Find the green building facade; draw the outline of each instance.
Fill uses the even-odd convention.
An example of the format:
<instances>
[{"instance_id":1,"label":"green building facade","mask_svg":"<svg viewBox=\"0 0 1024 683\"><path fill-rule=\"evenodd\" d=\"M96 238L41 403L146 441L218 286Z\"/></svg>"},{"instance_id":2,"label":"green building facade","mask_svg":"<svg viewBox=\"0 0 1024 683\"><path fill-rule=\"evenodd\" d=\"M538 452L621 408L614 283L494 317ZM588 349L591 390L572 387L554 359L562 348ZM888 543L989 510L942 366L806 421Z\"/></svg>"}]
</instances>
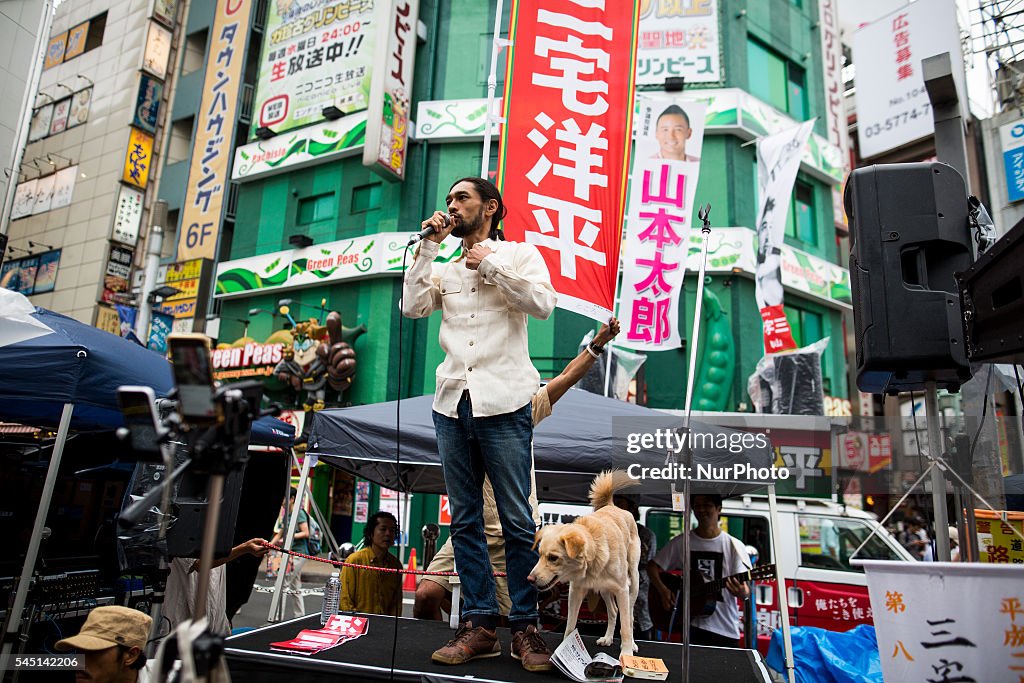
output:
<instances>
[{"instance_id":1,"label":"green building facade","mask_svg":"<svg viewBox=\"0 0 1024 683\"><path fill-rule=\"evenodd\" d=\"M757 208L756 148L750 140L815 116L816 162L802 165L792 199L785 243L803 260L839 266L833 211L833 192L843 177L833 151L825 148L824 97L817 0L721 0L717 3L722 82L685 87L685 97L730 96L737 104L719 121L706 124L696 202L712 204L712 224L722 235L752 240ZM481 174L481 119L460 121L478 130L444 139L410 139L404 182L389 182L363 166L359 154L340 153L294 170L256 175L237 184L232 225L221 238L221 263L289 250L291 235L306 235L317 245L380 233L415 233L424 217L444 207L443 200L454 178ZM359 405L433 393L434 371L442 359L437 339L441 315L400 323L398 309L402 281L396 273L364 279L341 280L299 288L219 297L220 342L248 337L261 342L281 328L281 317L249 314L254 308L273 312L281 298L289 297L296 320L317 314L324 299L327 309L341 312L346 326L366 325L367 332L354 343L359 369L346 401ZM442 112L446 103L486 98L495 7L477 0L420 0L419 15L427 38L418 40L411 116L415 121L421 101ZM752 410L745 383L763 354L761 319L755 302L753 272L730 268L726 265L710 269L698 357L708 359L704 343L709 328L732 339L734 372L700 376L694 406L741 413ZM849 398L841 314L849 299L839 284L840 295L787 288L786 311L798 345L831 338L822 361L827 395ZM652 408L683 408L697 277L688 272L679 312L684 348L648 354L638 384L638 401ZM530 321L530 350L541 377L553 377L576 355L579 341L595 322L559 309L548 321ZM408 524L413 545L420 546L419 527L438 518L437 496L415 495ZM177 90L174 112L180 120L195 115L183 104L200 99L189 89L202 86L202 78L185 79ZM182 173L170 169L160 187L161 195L173 200L182 195ZM330 474L318 474L317 496L326 509ZM202 36L202 9L193 9L188 32ZM259 56L260 33L250 39L250 63ZM498 68L498 95L504 81L504 56ZM494 142L490 159L496 169L498 143ZM353 540L361 536L360 524L350 527ZM509 3L500 24L507 32ZM375 490L369 506L372 513L379 498Z\"/></svg>"}]
</instances>

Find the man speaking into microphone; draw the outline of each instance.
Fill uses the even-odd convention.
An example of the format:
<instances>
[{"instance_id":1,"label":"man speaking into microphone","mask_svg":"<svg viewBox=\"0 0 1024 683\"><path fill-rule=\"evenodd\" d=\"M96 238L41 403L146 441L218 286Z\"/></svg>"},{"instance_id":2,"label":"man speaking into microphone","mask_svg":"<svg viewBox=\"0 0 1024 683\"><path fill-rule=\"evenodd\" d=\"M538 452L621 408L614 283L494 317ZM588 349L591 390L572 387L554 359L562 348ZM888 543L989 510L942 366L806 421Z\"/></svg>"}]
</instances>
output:
<instances>
[{"instance_id":1,"label":"man speaking into microphone","mask_svg":"<svg viewBox=\"0 0 1024 683\"><path fill-rule=\"evenodd\" d=\"M528 316L547 320L557 300L543 258L532 244L506 242L499 226L506 213L498 188L483 178L467 177L453 183L446 199L447 214L439 211L421 224L427 233L405 277L401 312L409 318L424 318L440 308L443 316L438 340L446 356L437 370L433 417L451 510L451 535L464 598L463 621L453 639L432 654L433 662L457 665L479 657L499 656L502 651L495 632L499 611L484 531L482 486L485 473L491 481L504 535L511 609L512 655L531 671L551 670L550 652L538 634L536 590L526 579L538 558L532 547L536 530L528 500L531 488L532 397L539 389L539 374L529 358L527 327ZM462 256L453 262L434 264L439 244L450 234L463 239Z\"/></svg>"}]
</instances>

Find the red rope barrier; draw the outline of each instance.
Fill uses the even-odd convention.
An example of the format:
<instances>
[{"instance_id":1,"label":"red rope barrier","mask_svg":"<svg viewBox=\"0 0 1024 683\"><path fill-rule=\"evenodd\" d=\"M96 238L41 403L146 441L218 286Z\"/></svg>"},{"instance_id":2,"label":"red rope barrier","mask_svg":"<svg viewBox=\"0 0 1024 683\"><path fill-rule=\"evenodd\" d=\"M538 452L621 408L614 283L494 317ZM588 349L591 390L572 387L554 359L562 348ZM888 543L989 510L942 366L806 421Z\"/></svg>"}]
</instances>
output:
<instances>
[{"instance_id":1,"label":"red rope barrier","mask_svg":"<svg viewBox=\"0 0 1024 683\"><path fill-rule=\"evenodd\" d=\"M268 542L264 541L260 544L274 551L292 556L323 563L330 564L337 567L349 567L388 573L454 577L459 575L454 571L445 572L421 570L398 569L355 564L342 561L328 559L301 553L290 550L286 550L282 547L273 545ZM495 577L504 577L508 575L504 572L494 572Z\"/></svg>"}]
</instances>

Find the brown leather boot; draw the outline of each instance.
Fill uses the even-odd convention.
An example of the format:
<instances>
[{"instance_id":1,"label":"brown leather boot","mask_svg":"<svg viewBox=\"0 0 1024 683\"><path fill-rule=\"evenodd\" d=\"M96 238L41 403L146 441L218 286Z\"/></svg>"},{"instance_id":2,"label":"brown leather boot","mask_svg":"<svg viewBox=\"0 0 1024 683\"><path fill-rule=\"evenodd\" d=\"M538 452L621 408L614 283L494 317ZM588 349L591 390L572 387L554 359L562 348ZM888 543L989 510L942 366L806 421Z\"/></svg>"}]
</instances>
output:
<instances>
[{"instance_id":1,"label":"brown leather boot","mask_svg":"<svg viewBox=\"0 0 1024 683\"><path fill-rule=\"evenodd\" d=\"M462 664L471 660L499 656L501 649L495 631L479 627L474 628L471 621L467 621L459 626L454 638L432 654L432 659L435 663L453 665Z\"/></svg>"},{"instance_id":2,"label":"brown leather boot","mask_svg":"<svg viewBox=\"0 0 1024 683\"><path fill-rule=\"evenodd\" d=\"M554 665L549 662L552 652L537 630L536 626L530 625L524 630L514 634L512 642L512 658L520 660L524 669L531 672L548 671L554 669Z\"/></svg>"}]
</instances>

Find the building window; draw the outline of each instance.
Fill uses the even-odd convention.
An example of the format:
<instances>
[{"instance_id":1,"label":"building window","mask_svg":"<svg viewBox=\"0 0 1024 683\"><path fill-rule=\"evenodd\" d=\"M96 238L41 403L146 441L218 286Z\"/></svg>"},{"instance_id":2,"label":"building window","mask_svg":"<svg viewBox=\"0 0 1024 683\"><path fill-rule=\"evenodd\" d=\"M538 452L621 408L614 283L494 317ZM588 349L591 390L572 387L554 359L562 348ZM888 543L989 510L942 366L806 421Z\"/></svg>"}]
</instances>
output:
<instances>
[{"instance_id":1,"label":"building window","mask_svg":"<svg viewBox=\"0 0 1024 683\"><path fill-rule=\"evenodd\" d=\"M351 213L356 214L380 208L382 183L373 183L353 188L352 196L352 204Z\"/></svg>"},{"instance_id":2,"label":"building window","mask_svg":"<svg viewBox=\"0 0 1024 683\"><path fill-rule=\"evenodd\" d=\"M89 27L84 50L86 52L101 46L103 42L107 13L105 12L89 20Z\"/></svg>"},{"instance_id":3,"label":"building window","mask_svg":"<svg viewBox=\"0 0 1024 683\"><path fill-rule=\"evenodd\" d=\"M192 151L192 137L194 125L194 115L190 117L176 120L171 123L165 163L169 165L184 161L189 159Z\"/></svg>"},{"instance_id":4,"label":"building window","mask_svg":"<svg viewBox=\"0 0 1024 683\"><path fill-rule=\"evenodd\" d=\"M806 87L806 77L804 69L790 62L755 39L748 39L748 90L754 96L782 111L789 113L796 121L806 121L808 110Z\"/></svg>"},{"instance_id":5,"label":"building window","mask_svg":"<svg viewBox=\"0 0 1024 683\"><path fill-rule=\"evenodd\" d=\"M765 47L756 40L748 39L748 87L750 94L786 112L787 95L786 90L786 69L785 60Z\"/></svg>"},{"instance_id":6,"label":"building window","mask_svg":"<svg viewBox=\"0 0 1024 683\"><path fill-rule=\"evenodd\" d=\"M787 81L788 85L787 100L787 110L794 119L798 121L805 121L808 117L808 113L805 70L793 64L787 64Z\"/></svg>"},{"instance_id":7,"label":"building window","mask_svg":"<svg viewBox=\"0 0 1024 683\"><path fill-rule=\"evenodd\" d=\"M818 241L817 235L816 216L814 205L814 191L811 185L797 180L794 189L794 195L790 214L787 220L786 234L808 244L817 245Z\"/></svg>"},{"instance_id":8,"label":"building window","mask_svg":"<svg viewBox=\"0 0 1024 683\"><path fill-rule=\"evenodd\" d=\"M334 218L335 216L335 193L331 192L302 199L299 201L297 225L306 225L317 222Z\"/></svg>"},{"instance_id":9,"label":"building window","mask_svg":"<svg viewBox=\"0 0 1024 683\"><path fill-rule=\"evenodd\" d=\"M801 348L820 340L824 337L822 315L791 305L785 305L784 310L791 329L795 343ZM824 355L822 361L822 368L824 373Z\"/></svg>"},{"instance_id":10,"label":"building window","mask_svg":"<svg viewBox=\"0 0 1024 683\"><path fill-rule=\"evenodd\" d=\"M185 42L184 54L182 62L182 75L184 76L200 70L205 66L206 48L208 40L208 29L203 29L187 36Z\"/></svg>"}]
</instances>

